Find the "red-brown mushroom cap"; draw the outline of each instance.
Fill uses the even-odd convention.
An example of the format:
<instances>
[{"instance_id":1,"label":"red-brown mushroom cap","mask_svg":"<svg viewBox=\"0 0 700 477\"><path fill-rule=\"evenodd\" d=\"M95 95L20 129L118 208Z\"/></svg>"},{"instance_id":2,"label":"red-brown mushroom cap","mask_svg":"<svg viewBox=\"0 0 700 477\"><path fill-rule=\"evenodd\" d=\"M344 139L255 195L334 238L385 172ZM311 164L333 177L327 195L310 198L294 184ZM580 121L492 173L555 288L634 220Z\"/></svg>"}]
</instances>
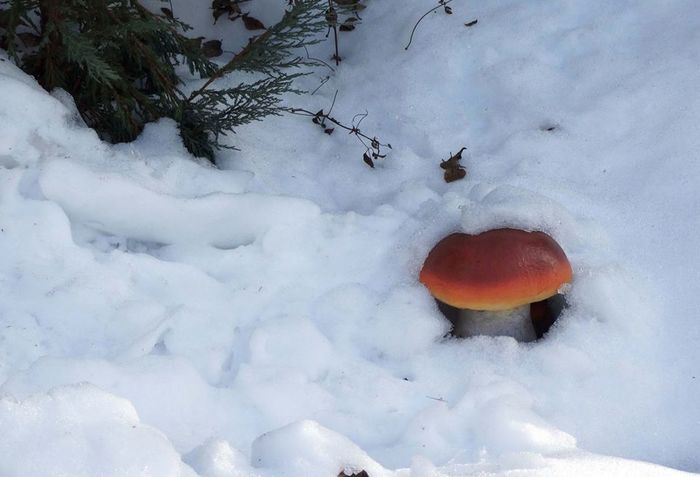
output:
<instances>
[{"instance_id":1,"label":"red-brown mushroom cap","mask_svg":"<svg viewBox=\"0 0 700 477\"><path fill-rule=\"evenodd\" d=\"M545 299L555 295L562 285L571 281L572 269L564 252L554 239L542 232L529 232L513 229L495 229L475 235L454 233L439 242L430 252L420 273L420 280L431 292L434 297L457 308L476 310L504 310Z\"/></svg>"}]
</instances>

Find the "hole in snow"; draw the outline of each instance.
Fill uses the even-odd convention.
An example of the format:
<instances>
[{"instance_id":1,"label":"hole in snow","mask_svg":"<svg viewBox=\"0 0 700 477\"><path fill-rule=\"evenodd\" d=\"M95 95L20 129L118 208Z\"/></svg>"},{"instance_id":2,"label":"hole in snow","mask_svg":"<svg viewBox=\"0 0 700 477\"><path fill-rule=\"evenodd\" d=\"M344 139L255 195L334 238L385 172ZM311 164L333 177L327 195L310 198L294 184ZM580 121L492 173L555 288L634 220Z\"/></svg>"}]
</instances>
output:
<instances>
[{"instance_id":1,"label":"hole in snow","mask_svg":"<svg viewBox=\"0 0 700 477\"><path fill-rule=\"evenodd\" d=\"M151 350L150 355L166 355L170 353L165 342L165 336L168 330L165 330L154 344Z\"/></svg>"},{"instance_id":2,"label":"hole in snow","mask_svg":"<svg viewBox=\"0 0 700 477\"><path fill-rule=\"evenodd\" d=\"M522 342L534 341L542 338L549 330L559 317L567 305L565 297L559 293L547 299L511 311L506 319L502 316L495 317L496 312L476 312L468 310L462 310L435 299L438 307L444 316L451 322L452 326L448 336L463 338L480 335L499 336L511 336ZM521 323L520 327L514 327L513 323ZM475 321L482 321L477 326L473 325Z\"/></svg>"},{"instance_id":3,"label":"hole in snow","mask_svg":"<svg viewBox=\"0 0 700 477\"><path fill-rule=\"evenodd\" d=\"M0 155L0 167L8 169L11 169L15 168L19 166L19 162L13 157L9 155L1 154Z\"/></svg>"}]
</instances>

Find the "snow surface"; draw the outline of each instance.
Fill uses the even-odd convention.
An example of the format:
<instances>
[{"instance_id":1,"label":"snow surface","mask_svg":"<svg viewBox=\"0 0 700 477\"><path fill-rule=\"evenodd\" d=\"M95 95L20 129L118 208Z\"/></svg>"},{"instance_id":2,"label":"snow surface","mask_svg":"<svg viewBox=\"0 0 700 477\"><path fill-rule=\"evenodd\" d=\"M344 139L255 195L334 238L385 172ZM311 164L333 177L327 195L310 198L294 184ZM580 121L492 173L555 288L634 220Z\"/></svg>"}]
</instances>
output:
<instances>
[{"instance_id":1,"label":"snow surface","mask_svg":"<svg viewBox=\"0 0 700 477\"><path fill-rule=\"evenodd\" d=\"M698 322L700 263L700 95L700 18L695 1L452 1L454 15L432 14L422 21L409 51L403 50L416 19L427 9L424 1L369 1L361 28L341 37L342 65L314 96L290 97L288 102L312 110L328 107L337 88L334 116L344 120L367 110L362 129L395 146L374 171L361 163L361 145L342 132L327 137L304 117L275 118L241 128L230 140L242 151L221 153L219 171L187 156L170 120L150 125L135 143L108 146L82 124L65 92L47 93L0 55L0 439L0 476L317 477L366 470L371 477L546 476L678 476L700 471L700 326ZM449 326L416 276L433 243L452 231L476 232L502 226L544 230L556 238L572 260L575 282L565 291L569 307L543 341L523 344L506 337L443 338ZM207 10L174 0L175 14L197 16L195 34L226 35L226 26L211 27ZM464 145L467 179L446 185L438 164ZM255 14L268 24L281 14L280 2L269 0ZM329 72L320 70L300 84L312 91ZM246 37L235 25L227 49ZM323 43L309 53L326 59L330 46Z\"/></svg>"}]
</instances>

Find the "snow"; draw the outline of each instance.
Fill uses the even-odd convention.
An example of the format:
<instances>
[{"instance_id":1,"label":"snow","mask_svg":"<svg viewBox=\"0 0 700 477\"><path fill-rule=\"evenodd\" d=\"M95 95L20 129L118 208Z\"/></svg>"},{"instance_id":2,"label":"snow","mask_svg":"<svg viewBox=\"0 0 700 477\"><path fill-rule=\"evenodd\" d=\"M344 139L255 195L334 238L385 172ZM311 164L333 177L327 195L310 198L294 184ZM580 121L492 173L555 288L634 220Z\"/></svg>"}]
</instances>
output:
<instances>
[{"instance_id":1,"label":"snow","mask_svg":"<svg viewBox=\"0 0 700 477\"><path fill-rule=\"evenodd\" d=\"M312 111L328 107L338 89L333 116L345 121L367 110L362 129L395 147L373 170L361 163L362 146L346 134L325 135L305 117L274 118L241 128L231 141L242 150L221 152L218 170L186 154L171 120L153 124L132 144L108 145L83 125L65 92L47 93L0 55L0 303L0 476L302 477L367 471L371 477L562 476L678 476L700 471L700 326L697 321L700 251L700 171L699 26L695 2L573 1L452 3L454 15L431 14L421 23L409 51L404 50L411 28L426 8L423 1L369 2L358 30L341 36L341 66L315 95L287 99ZM450 327L416 277L424 258L437 241L454 230L473 233L504 226L546 231L560 243L572 262L575 281L564 291L569 306L544 340L524 344L507 337L443 338ZM194 15L195 34L226 35L226 24L210 25L208 10L173 1L175 14ZM446 185L438 163L463 146L467 178ZM272 0L259 2L255 15L268 24L282 11ZM301 86L314 90L327 70L303 79ZM246 36L235 24L226 49ZM314 57L328 57L328 43L311 50Z\"/></svg>"},{"instance_id":2,"label":"snow","mask_svg":"<svg viewBox=\"0 0 700 477\"><path fill-rule=\"evenodd\" d=\"M290 221L298 223L319 214L318 207L307 201L252 193L238 194L214 193L192 198L179 198L158 193L137 185L118 174L97 174L67 161L58 160L47 165L39 179L39 185L44 196L60 205L73 220L105 233L127 237L137 240L162 244L200 244L223 248L233 248L250 243L274 225L282 225ZM125 194L130 197L129 203L120 203ZM79 187L71 188L65 185L71 180ZM235 220L242 215L247 217L244 223ZM250 214L250 210L256 210L255 216ZM111 213L103 214L108 207ZM181 226L185 223L189 224L185 229Z\"/></svg>"},{"instance_id":3,"label":"snow","mask_svg":"<svg viewBox=\"0 0 700 477\"><path fill-rule=\"evenodd\" d=\"M317 474L322 475L333 475L340 470L351 475L364 470L372 475L389 476L388 472L375 462L355 444L346 438L324 428L314 421L303 420L262 435L253 442L251 449L251 459L255 467L272 468L289 475L301 476Z\"/></svg>"},{"instance_id":4,"label":"snow","mask_svg":"<svg viewBox=\"0 0 700 477\"><path fill-rule=\"evenodd\" d=\"M4 430L3 440L0 444L0 475L20 475L28 477L51 475L69 475L78 477L103 476L164 476L195 477L195 473L181 461L180 457L166 437L158 430L139 422L136 410L128 401L100 390L89 384L84 384L54 389L46 394L38 395L20 402L7 398L0 400L0 422Z\"/></svg>"}]
</instances>

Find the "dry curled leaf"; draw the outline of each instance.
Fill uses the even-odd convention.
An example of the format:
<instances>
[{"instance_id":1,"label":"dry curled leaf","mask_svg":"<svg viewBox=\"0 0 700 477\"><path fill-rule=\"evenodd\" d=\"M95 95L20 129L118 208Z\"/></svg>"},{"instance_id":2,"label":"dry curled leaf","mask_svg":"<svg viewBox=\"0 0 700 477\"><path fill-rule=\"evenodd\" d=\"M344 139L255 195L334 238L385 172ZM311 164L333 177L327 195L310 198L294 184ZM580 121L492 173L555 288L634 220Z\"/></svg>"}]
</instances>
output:
<instances>
[{"instance_id":1,"label":"dry curled leaf","mask_svg":"<svg viewBox=\"0 0 700 477\"><path fill-rule=\"evenodd\" d=\"M350 17L346 19L345 19L341 25L339 26L339 30L342 31L351 31L355 29L355 24L358 20L358 19L354 17Z\"/></svg>"},{"instance_id":2,"label":"dry curled leaf","mask_svg":"<svg viewBox=\"0 0 700 477\"><path fill-rule=\"evenodd\" d=\"M366 151L363 155L363 160L369 167L374 168L374 163L372 159L368 153Z\"/></svg>"},{"instance_id":3,"label":"dry curled leaf","mask_svg":"<svg viewBox=\"0 0 700 477\"><path fill-rule=\"evenodd\" d=\"M242 14L238 1L234 0L212 0L212 14L214 18L215 24L220 16L224 15L228 15L229 19L234 19Z\"/></svg>"},{"instance_id":4,"label":"dry curled leaf","mask_svg":"<svg viewBox=\"0 0 700 477\"><path fill-rule=\"evenodd\" d=\"M466 170L461 166L451 169L445 171L444 176L444 180L448 183L463 179L466 175Z\"/></svg>"},{"instance_id":5,"label":"dry curled leaf","mask_svg":"<svg viewBox=\"0 0 700 477\"><path fill-rule=\"evenodd\" d=\"M444 161L441 161L440 166L444 171L444 180L448 183L463 179L466 175L466 169L459 162L462 157L462 153L466 148L464 147Z\"/></svg>"},{"instance_id":6,"label":"dry curled leaf","mask_svg":"<svg viewBox=\"0 0 700 477\"><path fill-rule=\"evenodd\" d=\"M223 52L222 47L222 42L219 40L212 40L203 42L201 46L201 50L203 55L208 58L212 58L220 56Z\"/></svg>"},{"instance_id":7,"label":"dry curled leaf","mask_svg":"<svg viewBox=\"0 0 700 477\"><path fill-rule=\"evenodd\" d=\"M478 23L478 19L475 19L475 20L465 23L465 27L470 27L476 25Z\"/></svg>"},{"instance_id":8,"label":"dry curled leaf","mask_svg":"<svg viewBox=\"0 0 700 477\"><path fill-rule=\"evenodd\" d=\"M266 29L263 23L259 20L253 17L248 14L243 14L241 17L245 27L248 30L262 30Z\"/></svg>"}]
</instances>

